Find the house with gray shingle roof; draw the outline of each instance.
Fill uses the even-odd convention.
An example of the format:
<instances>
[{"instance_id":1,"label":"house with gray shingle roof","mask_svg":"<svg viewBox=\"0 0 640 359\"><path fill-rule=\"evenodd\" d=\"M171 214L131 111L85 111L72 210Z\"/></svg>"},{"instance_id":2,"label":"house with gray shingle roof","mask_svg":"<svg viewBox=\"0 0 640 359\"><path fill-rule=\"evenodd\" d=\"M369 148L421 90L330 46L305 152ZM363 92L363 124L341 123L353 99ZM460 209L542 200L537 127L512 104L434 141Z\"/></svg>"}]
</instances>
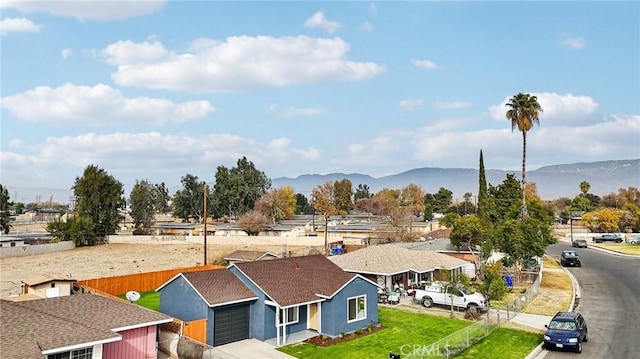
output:
<instances>
[{"instance_id":1,"label":"house with gray shingle roof","mask_svg":"<svg viewBox=\"0 0 640 359\"><path fill-rule=\"evenodd\" d=\"M215 346L250 338L266 341L275 339L276 345L284 345L291 334L306 331L333 337L365 328L370 324L378 325L377 304L377 284L357 274L345 272L322 255L304 256L234 263L225 269L180 274L156 290L160 292L160 311L186 321L207 318L207 344Z\"/></svg>"},{"instance_id":2,"label":"house with gray shingle roof","mask_svg":"<svg viewBox=\"0 0 640 359\"><path fill-rule=\"evenodd\" d=\"M272 259L276 258L280 258L280 256L274 253L266 251L246 250L237 250L224 257L224 258L229 264L233 264L239 262L246 262L251 261Z\"/></svg>"},{"instance_id":3,"label":"house with gray shingle roof","mask_svg":"<svg viewBox=\"0 0 640 359\"><path fill-rule=\"evenodd\" d=\"M157 358L157 325L170 322L174 319L161 313L150 310L128 302L91 294L73 294L75 295L16 302L0 300L0 357L13 359L22 358L46 359L53 358L76 358L81 359L99 357L103 359L112 359L123 358L140 359Z\"/></svg>"},{"instance_id":4,"label":"house with gray shingle roof","mask_svg":"<svg viewBox=\"0 0 640 359\"><path fill-rule=\"evenodd\" d=\"M411 285L433 280L434 275L441 270L450 270L454 273L462 273L469 262L430 250L414 250L391 243L389 244L374 245L336 256L330 256L330 260L345 271L359 274L390 290L394 288L396 283L407 290Z\"/></svg>"}]
</instances>

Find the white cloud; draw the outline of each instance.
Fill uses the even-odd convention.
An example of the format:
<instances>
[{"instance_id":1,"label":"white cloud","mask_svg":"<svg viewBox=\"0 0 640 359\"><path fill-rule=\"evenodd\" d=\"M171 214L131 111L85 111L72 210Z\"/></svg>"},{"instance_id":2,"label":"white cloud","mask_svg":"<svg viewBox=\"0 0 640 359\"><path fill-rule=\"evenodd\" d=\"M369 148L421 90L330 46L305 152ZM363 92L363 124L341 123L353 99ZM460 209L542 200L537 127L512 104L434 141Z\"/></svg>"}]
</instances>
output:
<instances>
[{"instance_id":1,"label":"white cloud","mask_svg":"<svg viewBox=\"0 0 640 359\"><path fill-rule=\"evenodd\" d=\"M568 48L575 49L581 49L585 47L586 45L586 41L584 38L566 35L567 34L563 34L560 41L562 45Z\"/></svg>"},{"instance_id":2,"label":"white cloud","mask_svg":"<svg viewBox=\"0 0 640 359\"><path fill-rule=\"evenodd\" d=\"M337 31L342 25L338 22L328 20L320 10L313 15L305 21L305 27L312 28L321 28L330 33Z\"/></svg>"},{"instance_id":3,"label":"white cloud","mask_svg":"<svg viewBox=\"0 0 640 359\"><path fill-rule=\"evenodd\" d=\"M150 14L162 10L169 0L123 0L115 1L93 0L39 1L11 0L3 0L0 4L0 8L8 8L15 9L24 13L34 13L43 12L58 16L74 18L81 21L91 20L102 21L118 20L123 19Z\"/></svg>"},{"instance_id":4,"label":"white cloud","mask_svg":"<svg viewBox=\"0 0 640 359\"><path fill-rule=\"evenodd\" d=\"M66 60L66 58L67 60L72 53L72 50L67 48L61 51L61 57Z\"/></svg>"},{"instance_id":5,"label":"white cloud","mask_svg":"<svg viewBox=\"0 0 640 359\"><path fill-rule=\"evenodd\" d=\"M3 166L3 181L26 186L40 186L45 183L55 186L51 173L62 168L69 177L63 182L66 187L87 165L95 164L106 170L116 178L138 179L145 178L159 182L178 183L181 175L188 173L204 176L211 176L210 169L219 165L234 166L238 158L246 156L259 168L294 162L310 162L319 159L319 151L313 147L302 149L293 147L287 138L277 138L263 143L253 139L224 133L192 136L154 132L126 133L99 134L89 133L75 136L49 137L43 143L29 145L29 150L18 153L1 151L0 156ZM207 169L205 173L194 173L194 169ZM130 186L134 183L124 183Z\"/></svg>"},{"instance_id":6,"label":"white cloud","mask_svg":"<svg viewBox=\"0 0 640 359\"><path fill-rule=\"evenodd\" d=\"M369 6L369 10L372 15L377 15L378 11L377 7L376 7L375 3L370 3Z\"/></svg>"},{"instance_id":7,"label":"white cloud","mask_svg":"<svg viewBox=\"0 0 640 359\"><path fill-rule=\"evenodd\" d=\"M366 22L363 23L359 28L361 31L369 33L373 33L375 28L374 29L374 25L366 21Z\"/></svg>"},{"instance_id":8,"label":"white cloud","mask_svg":"<svg viewBox=\"0 0 640 359\"><path fill-rule=\"evenodd\" d=\"M128 41L119 41L109 45L101 51L102 56L106 59L107 63L111 65L128 65L144 63L151 63L162 60L170 54L159 41L136 43L126 40Z\"/></svg>"},{"instance_id":9,"label":"white cloud","mask_svg":"<svg viewBox=\"0 0 640 359\"><path fill-rule=\"evenodd\" d=\"M401 100L399 104L399 107L403 110L411 110L422 107L424 105L424 101L420 99L411 99L407 100Z\"/></svg>"},{"instance_id":10,"label":"white cloud","mask_svg":"<svg viewBox=\"0 0 640 359\"><path fill-rule=\"evenodd\" d=\"M575 96L571 94L562 95L554 93L530 93L537 96L539 103L544 112L540 115L540 122L548 126L554 126L576 124L583 124L587 122L599 121L594 112L599 106L597 102L592 98L588 96ZM506 120L506 104L511 97L506 97L501 103L490 107L489 112L492 117L497 120Z\"/></svg>"},{"instance_id":11,"label":"white cloud","mask_svg":"<svg viewBox=\"0 0 640 359\"><path fill-rule=\"evenodd\" d=\"M56 88L41 86L19 94L3 97L0 105L16 117L26 121L38 122L98 124L123 121L158 123L181 123L206 117L216 110L208 101L195 101L176 103L165 99L144 97L127 98L119 91L103 84L99 84L93 87L79 86L68 83Z\"/></svg>"},{"instance_id":12,"label":"white cloud","mask_svg":"<svg viewBox=\"0 0 640 359\"><path fill-rule=\"evenodd\" d=\"M467 108L471 106L470 102L465 102L458 101L454 102L437 102L433 104L434 107L438 109L454 109Z\"/></svg>"},{"instance_id":13,"label":"white cloud","mask_svg":"<svg viewBox=\"0 0 640 359\"><path fill-rule=\"evenodd\" d=\"M392 155L401 148L393 133L383 133L371 139L371 141L362 143L356 143L349 145L345 154L338 158L332 160L331 162L346 168L353 165L364 166L389 166L398 160Z\"/></svg>"},{"instance_id":14,"label":"white cloud","mask_svg":"<svg viewBox=\"0 0 640 359\"><path fill-rule=\"evenodd\" d=\"M427 69L432 70L438 69L439 67L437 64L430 60L418 60L412 59L411 61L414 66L419 68L423 68Z\"/></svg>"},{"instance_id":15,"label":"white cloud","mask_svg":"<svg viewBox=\"0 0 640 359\"><path fill-rule=\"evenodd\" d=\"M0 34L3 36L8 35L12 33L25 32L38 32L42 26L34 23L30 20L24 17L22 18L3 18L0 22Z\"/></svg>"},{"instance_id":16,"label":"white cloud","mask_svg":"<svg viewBox=\"0 0 640 359\"><path fill-rule=\"evenodd\" d=\"M199 39L192 43L192 52L179 54L166 50L159 42L147 43L120 42L107 46L102 53L106 56L109 63L118 65L116 72L112 74L113 81L119 85L194 92L224 92L241 91L267 87L279 87L305 83L316 83L336 81L356 81L371 78L386 71L386 67L370 62L358 62L346 60L345 56L350 46L340 38L325 39L303 36L278 38L267 36L239 36L227 38L225 42Z\"/></svg>"},{"instance_id":17,"label":"white cloud","mask_svg":"<svg viewBox=\"0 0 640 359\"><path fill-rule=\"evenodd\" d=\"M314 108L299 108L290 107L277 111L276 116L282 118L305 117L318 116L323 114L327 111L323 108L316 107Z\"/></svg>"}]
</instances>

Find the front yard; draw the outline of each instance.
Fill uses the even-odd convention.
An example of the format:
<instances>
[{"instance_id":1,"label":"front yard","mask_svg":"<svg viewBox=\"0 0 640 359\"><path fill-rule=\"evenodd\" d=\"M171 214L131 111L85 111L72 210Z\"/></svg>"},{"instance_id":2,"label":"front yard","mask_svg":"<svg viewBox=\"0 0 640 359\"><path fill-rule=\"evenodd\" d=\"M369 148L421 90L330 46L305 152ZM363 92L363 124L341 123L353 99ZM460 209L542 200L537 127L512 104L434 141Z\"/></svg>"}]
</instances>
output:
<instances>
[{"instance_id":1,"label":"front yard","mask_svg":"<svg viewBox=\"0 0 640 359\"><path fill-rule=\"evenodd\" d=\"M389 358L390 352L401 354L403 358L416 348L424 348L445 337L472 324L472 322L411 312L383 307L379 307L379 319L384 329L362 337L326 347L319 347L306 343L299 343L277 348L281 351L298 358L321 359L342 359ZM534 333L517 330L498 328L482 341L475 345L482 345L492 349L493 354L500 352L500 356L477 356L477 354L468 354L475 346L462 353L462 358L522 358L540 343L542 335ZM439 348L440 352L445 348Z\"/></svg>"},{"instance_id":2,"label":"front yard","mask_svg":"<svg viewBox=\"0 0 640 359\"><path fill-rule=\"evenodd\" d=\"M636 244L622 243L588 243L589 246L597 247L617 252L625 254L634 255L640 256L640 245Z\"/></svg>"}]
</instances>

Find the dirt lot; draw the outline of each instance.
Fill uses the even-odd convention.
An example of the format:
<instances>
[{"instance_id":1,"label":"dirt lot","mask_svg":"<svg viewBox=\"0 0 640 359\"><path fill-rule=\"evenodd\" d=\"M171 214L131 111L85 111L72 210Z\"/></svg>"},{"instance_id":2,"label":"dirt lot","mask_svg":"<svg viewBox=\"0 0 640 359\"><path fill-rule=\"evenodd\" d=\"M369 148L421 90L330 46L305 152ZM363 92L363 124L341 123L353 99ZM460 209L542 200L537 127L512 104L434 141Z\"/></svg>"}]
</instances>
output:
<instances>
[{"instance_id":1,"label":"dirt lot","mask_svg":"<svg viewBox=\"0 0 640 359\"><path fill-rule=\"evenodd\" d=\"M76 248L72 250L31 256L0 259L0 296L6 296L19 293L21 280L47 274L61 274L78 280L113 276L200 265L204 262L204 246L200 243L195 243L183 241L167 241L163 242L129 243L113 243L89 247ZM208 263L213 264L228 254L238 249L263 250L281 254L285 248L294 255L301 255L322 249L307 243L303 245L266 245L259 241L255 245L250 242L249 237L245 237L242 244L229 243L225 244L221 240L208 242L207 251Z\"/></svg>"}]
</instances>

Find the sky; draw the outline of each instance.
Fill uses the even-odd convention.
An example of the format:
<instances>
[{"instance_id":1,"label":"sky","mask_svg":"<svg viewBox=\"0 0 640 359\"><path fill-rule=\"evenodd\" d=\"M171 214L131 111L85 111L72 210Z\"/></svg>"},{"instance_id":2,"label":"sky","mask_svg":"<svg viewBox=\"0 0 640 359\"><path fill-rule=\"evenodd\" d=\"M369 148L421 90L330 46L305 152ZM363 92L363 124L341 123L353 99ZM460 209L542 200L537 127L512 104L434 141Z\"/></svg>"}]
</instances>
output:
<instances>
[{"instance_id":1,"label":"sky","mask_svg":"<svg viewBox=\"0 0 640 359\"><path fill-rule=\"evenodd\" d=\"M480 149L487 169L519 170L522 162L522 136L505 117L507 99L521 92L535 95L543 109L538 125L527 133L527 170L549 165L640 158L640 2L483 2L255 1L47 1L3 0L0 4L1 71L0 76L0 181L17 201L33 201L20 195L30 188L70 188L88 165L96 165L123 183L127 196L137 179L176 186L187 173L213 183L217 166L233 167L244 156L270 178L295 177L305 174L358 173L379 177L424 167L477 168Z\"/></svg>"}]
</instances>

